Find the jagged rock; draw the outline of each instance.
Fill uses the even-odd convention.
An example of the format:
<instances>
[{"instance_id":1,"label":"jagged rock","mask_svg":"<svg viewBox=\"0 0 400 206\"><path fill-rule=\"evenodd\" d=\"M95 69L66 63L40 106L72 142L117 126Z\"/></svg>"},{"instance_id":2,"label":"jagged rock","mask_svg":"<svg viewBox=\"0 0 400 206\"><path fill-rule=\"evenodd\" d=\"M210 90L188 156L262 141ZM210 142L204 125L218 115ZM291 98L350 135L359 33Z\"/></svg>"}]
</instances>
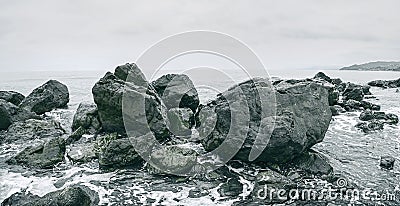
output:
<instances>
[{"instance_id":1,"label":"jagged rock","mask_svg":"<svg viewBox=\"0 0 400 206\"><path fill-rule=\"evenodd\" d=\"M362 102L358 101L350 99L351 100L347 100L340 102L339 101L339 105L343 107L346 111L364 110L366 110L367 109L379 111L380 109L380 105L377 105L363 100Z\"/></svg>"},{"instance_id":2,"label":"jagged rock","mask_svg":"<svg viewBox=\"0 0 400 206\"><path fill-rule=\"evenodd\" d=\"M370 94L368 86L364 86L358 85L351 83L347 83L347 85L342 95L344 100L351 100L362 101L364 97L364 95L369 94Z\"/></svg>"},{"instance_id":3,"label":"jagged rock","mask_svg":"<svg viewBox=\"0 0 400 206\"><path fill-rule=\"evenodd\" d=\"M77 129L81 127L86 130L89 134L94 134L98 131L100 130L101 126L98 115L97 107L96 104L88 102L83 102L81 103L80 103L76 112L73 119L72 127L72 131L76 131Z\"/></svg>"},{"instance_id":4,"label":"jagged rock","mask_svg":"<svg viewBox=\"0 0 400 206\"><path fill-rule=\"evenodd\" d=\"M13 104L18 106L22 101L22 100L26 97L20 93L13 91L0 91L0 99L2 99Z\"/></svg>"},{"instance_id":5,"label":"jagged rock","mask_svg":"<svg viewBox=\"0 0 400 206\"><path fill-rule=\"evenodd\" d=\"M176 146L167 146L154 151L150 154L151 162L155 163L157 167L154 167L149 164L147 165L149 170L154 174L172 174L177 175L190 173L194 168L193 168L197 161L197 154L194 150L187 148Z\"/></svg>"},{"instance_id":6,"label":"jagged rock","mask_svg":"<svg viewBox=\"0 0 400 206\"><path fill-rule=\"evenodd\" d=\"M364 132L367 133L373 131L379 130L383 130L383 127L384 123L377 120L373 120L369 122L361 122L355 125L355 127L360 129Z\"/></svg>"},{"instance_id":7,"label":"jagged rock","mask_svg":"<svg viewBox=\"0 0 400 206\"><path fill-rule=\"evenodd\" d=\"M29 119L39 119L40 117L35 114L24 109L18 107L13 104L2 99L0 99L0 130L6 130L12 123Z\"/></svg>"},{"instance_id":8,"label":"jagged rock","mask_svg":"<svg viewBox=\"0 0 400 206\"><path fill-rule=\"evenodd\" d=\"M394 114L389 113L387 114L384 112L375 112L368 110L366 110L360 114L359 119L363 121L378 120L382 120L383 123L393 124L397 124L399 121L398 116Z\"/></svg>"},{"instance_id":9,"label":"jagged rock","mask_svg":"<svg viewBox=\"0 0 400 206\"><path fill-rule=\"evenodd\" d=\"M35 89L21 102L20 107L36 113L41 114L45 113L57 108L61 108L66 107L69 101L69 92L67 87L63 84L56 80L50 80L39 87Z\"/></svg>"},{"instance_id":10,"label":"jagged rock","mask_svg":"<svg viewBox=\"0 0 400 206\"><path fill-rule=\"evenodd\" d=\"M99 166L106 169L109 168L121 168L125 167L134 166L142 162L142 158L137 153L134 148L129 138L124 138L120 139L116 139L112 140L108 143L105 144L99 153Z\"/></svg>"},{"instance_id":11,"label":"jagged rock","mask_svg":"<svg viewBox=\"0 0 400 206\"><path fill-rule=\"evenodd\" d=\"M62 190L51 192L41 197L32 194L16 193L2 202L1 206L41 206L45 205L54 206L96 206L99 202L99 198L97 193L85 186L77 185L72 185L74 186L69 186Z\"/></svg>"},{"instance_id":12,"label":"jagged rock","mask_svg":"<svg viewBox=\"0 0 400 206\"><path fill-rule=\"evenodd\" d=\"M400 87L400 78L396 80L377 80L369 82L368 81L368 85L377 87L386 88L393 88Z\"/></svg>"},{"instance_id":13,"label":"jagged rock","mask_svg":"<svg viewBox=\"0 0 400 206\"><path fill-rule=\"evenodd\" d=\"M330 83L332 83L332 79L324 73L322 72L318 72L314 77L314 79L321 79L326 81Z\"/></svg>"},{"instance_id":14,"label":"jagged rock","mask_svg":"<svg viewBox=\"0 0 400 206\"><path fill-rule=\"evenodd\" d=\"M188 76L183 74L167 74L154 81L151 83L161 98L168 109L180 107L181 108L190 108L195 113L199 104L199 99L197 91L194 86L192 82Z\"/></svg>"},{"instance_id":15,"label":"jagged rock","mask_svg":"<svg viewBox=\"0 0 400 206\"><path fill-rule=\"evenodd\" d=\"M304 154L294 160L293 163L295 167L301 169L301 170L311 174L322 175L327 175L332 173L333 169L326 158L322 155L316 152L312 151L309 152Z\"/></svg>"},{"instance_id":16,"label":"jagged rock","mask_svg":"<svg viewBox=\"0 0 400 206\"><path fill-rule=\"evenodd\" d=\"M65 146L65 139L59 137L48 140L46 143L35 146L30 146L26 148L21 152L14 157L6 161L9 164L18 164L36 168L51 168L59 162L63 161L63 159L66 147Z\"/></svg>"},{"instance_id":17,"label":"jagged rock","mask_svg":"<svg viewBox=\"0 0 400 206\"><path fill-rule=\"evenodd\" d=\"M122 109L123 95L126 94L129 101L129 105L125 105L127 110L129 110L125 120L131 125L136 125L134 130L131 132L136 132L140 135L144 135L145 132L139 131L139 129L148 128L153 132L157 139L164 139L170 136L170 133L167 127L168 123L167 116L167 112L165 107L156 93L152 86L148 84L143 74L135 64L128 64L117 67L114 74L109 72L95 84L92 90L93 96L98 109L99 116L103 131L108 132L116 132L125 136L126 133L122 115ZM142 111L138 111L139 104L143 103L143 99L145 103L145 116ZM129 82L125 82L126 74L130 74ZM142 118L147 118L147 122L141 122Z\"/></svg>"},{"instance_id":18,"label":"jagged rock","mask_svg":"<svg viewBox=\"0 0 400 206\"><path fill-rule=\"evenodd\" d=\"M329 95L328 98L329 106L337 105L339 100L339 95L340 97L339 91L335 90L332 90Z\"/></svg>"},{"instance_id":19,"label":"jagged rock","mask_svg":"<svg viewBox=\"0 0 400 206\"><path fill-rule=\"evenodd\" d=\"M341 113L345 113L346 111L346 110L342 108L342 107L338 105L333 105L335 106L330 106L331 111L333 116L336 116L340 114Z\"/></svg>"},{"instance_id":20,"label":"jagged rock","mask_svg":"<svg viewBox=\"0 0 400 206\"><path fill-rule=\"evenodd\" d=\"M389 156L382 156L380 162L380 166L383 168L391 170L394 168L395 159L393 157Z\"/></svg>"},{"instance_id":21,"label":"jagged rock","mask_svg":"<svg viewBox=\"0 0 400 206\"><path fill-rule=\"evenodd\" d=\"M194 115L192 111L188 108L172 108L168 111L167 115L170 123L169 128L172 133L177 136L190 136L191 134L191 129L194 125Z\"/></svg>"},{"instance_id":22,"label":"jagged rock","mask_svg":"<svg viewBox=\"0 0 400 206\"><path fill-rule=\"evenodd\" d=\"M199 116L200 122L197 123L200 136L204 138L202 144L207 151L215 150L225 139L230 127L230 108L226 98L238 99L238 94L234 92L236 87L240 87L246 98L250 113L250 129L247 134L247 128L239 128L238 135L247 135L245 142L234 158L245 161L249 161L248 157L249 153L258 134L261 138L264 137L263 142L267 142L267 146L255 161L278 163L283 164L290 161L317 143L322 141L327 130L332 116L328 102L328 98L331 87L325 86L321 83L313 80L291 80L275 82L273 87L264 79L260 78L244 82L219 95L217 99L202 107L200 111L205 114ZM260 114L266 111L260 111L260 99L257 95L256 88L262 91L263 95L276 91L276 117L267 116L262 121ZM266 129L271 128L275 122L275 126L270 139ZM244 111L233 111L239 116L245 113ZM269 108L263 108L268 110L275 106L266 102ZM215 119L214 112L216 113L217 119L216 123L211 119ZM215 128L210 133L209 128Z\"/></svg>"},{"instance_id":23,"label":"jagged rock","mask_svg":"<svg viewBox=\"0 0 400 206\"><path fill-rule=\"evenodd\" d=\"M87 130L82 127L80 127L77 129L70 135L68 137L66 140L66 144L68 145L74 142L79 140L85 133L86 135Z\"/></svg>"},{"instance_id":24,"label":"jagged rock","mask_svg":"<svg viewBox=\"0 0 400 206\"><path fill-rule=\"evenodd\" d=\"M25 142L29 140L38 139L51 138L60 137L66 133L64 129L61 127L60 123L53 120L44 120L30 119L28 120L15 122L2 134L0 136L3 136L5 143L10 143L18 141L19 142Z\"/></svg>"}]
</instances>

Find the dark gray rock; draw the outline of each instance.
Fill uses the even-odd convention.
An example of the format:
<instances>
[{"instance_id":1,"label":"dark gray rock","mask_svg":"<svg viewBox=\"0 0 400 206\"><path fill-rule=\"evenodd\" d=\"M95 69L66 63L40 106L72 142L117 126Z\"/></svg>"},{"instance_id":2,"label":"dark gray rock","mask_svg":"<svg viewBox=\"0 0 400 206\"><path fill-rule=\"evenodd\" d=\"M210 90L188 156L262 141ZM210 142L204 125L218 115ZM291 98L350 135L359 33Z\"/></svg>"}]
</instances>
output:
<instances>
[{"instance_id":1,"label":"dark gray rock","mask_svg":"<svg viewBox=\"0 0 400 206\"><path fill-rule=\"evenodd\" d=\"M142 162L142 158L137 153L134 148L129 138L118 139L112 140L104 145L102 149L99 152L99 157L98 155L99 162L99 166L104 169L113 168L122 168L126 167L135 166Z\"/></svg>"},{"instance_id":2,"label":"dark gray rock","mask_svg":"<svg viewBox=\"0 0 400 206\"><path fill-rule=\"evenodd\" d=\"M332 173L333 172L333 168L329 163L329 162L326 157L316 152L312 151L309 152L304 154L294 160L293 163L295 167L300 169L310 174L321 175L328 175Z\"/></svg>"},{"instance_id":3,"label":"dark gray rock","mask_svg":"<svg viewBox=\"0 0 400 206\"><path fill-rule=\"evenodd\" d=\"M393 88L400 87L400 78L396 80L377 80L369 82L368 83L369 87L370 86L385 88Z\"/></svg>"},{"instance_id":4,"label":"dark gray rock","mask_svg":"<svg viewBox=\"0 0 400 206\"><path fill-rule=\"evenodd\" d=\"M362 101L364 97L365 93L363 93L367 90L370 90L360 85L358 85L351 83L347 83L347 85L342 95L344 100L351 100Z\"/></svg>"},{"instance_id":5,"label":"dark gray rock","mask_svg":"<svg viewBox=\"0 0 400 206\"><path fill-rule=\"evenodd\" d=\"M98 131L100 130L101 126L99 118L96 104L88 102L84 102L80 103L76 112L73 119L72 127L72 131L76 131L77 129L81 127L86 130L89 134L94 134Z\"/></svg>"},{"instance_id":6,"label":"dark gray rock","mask_svg":"<svg viewBox=\"0 0 400 206\"><path fill-rule=\"evenodd\" d=\"M191 129L194 125L194 115L192 111L188 108L172 108L168 111L167 115L169 120L169 128L172 133L177 136L190 136L192 132L191 133Z\"/></svg>"},{"instance_id":7,"label":"dark gray rock","mask_svg":"<svg viewBox=\"0 0 400 206\"><path fill-rule=\"evenodd\" d=\"M125 64L127 65L117 67L115 74L109 72L95 84L92 90L93 96L98 109L99 116L103 131L108 132L116 132L122 135L126 135L125 127L122 115L122 104L123 94L128 95L129 101L129 105L126 105L130 113L127 115L125 120L131 125L135 125L135 131L139 135L143 135L147 132L136 131L138 129L151 127L149 129L153 132L157 139L164 139L170 136L170 133L167 127L168 123L167 116L167 111L152 86L148 84L139 68L134 64ZM143 118L141 111L135 111L139 109L137 105L141 103L144 98L145 104L145 110L147 122L143 122L139 121ZM131 74L129 81L125 83L126 73Z\"/></svg>"},{"instance_id":8,"label":"dark gray rock","mask_svg":"<svg viewBox=\"0 0 400 206\"><path fill-rule=\"evenodd\" d=\"M345 113L346 111L346 110L342 108L342 107L338 105L333 105L335 106L330 106L331 111L333 116L336 116L340 114L341 113Z\"/></svg>"},{"instance_id":9,"label":"dark gray rock","mask_svg":"<svg viewBox=\"0 0 400 206\"><path fill-rule=\"evenodd\" d=\"M0 99L2 99L13 104L18 106L22 101L22 100L26 97L20 93L13 91L0 91Z\"/></svg>"},{"instance_id":10,"label":"dark gray rock","mask_svg":"<svg viewBox=\"0 0 400 206\"><path fill-rule=\"evenodd\" d=\"M35 114L24 109L18 107L13 104L2 99L0 99L0 130L6 130L12 123L29 119L39 119L40 117Z\"/></svg>"},{"instance_id":11,"label":"dark gray rock","mask_svg":"<svg viewBox=\"0 0 400 206\"><path fill-rule=\"evenodd\" d=\"M373 131L382 130L383 130L384 126L384 123L380 121L376 120L373 120L369 122L361 122L355 125L355 127L362 130L363 132L368 133Z\"/></svg>"},{"instance_id":12,"label":"dark gray rock","mask_svg":"<svg viewBox=\"0 0 400 206\"><path fill-rule=\"evenodd\" d=\"M381 122L391 124L397 124L399 121L398 116L394 114L389 113L387 114L384 112L376 112L368 110L366 110L360 114L359 119L363 121L377 120L381 120Z\"/></svg>"},{"instance_id":13,"label":"dark gray rock","mask_svg":"<svg viewBox=\"0 0 400 206\"><path fill-rule=\"evenodd\" d=\"M380 110L380 105L378 105L362 100L363 101L358 101L350 99L351 100L346 100L341 102L340 101L338 105L342 106L346 111L351 111L368 110L366 109L378 111Z\"/></svg>"},{"instance_id":14,"label":"dark gray rock","mask_svg":"<svg viewBox=\"0 0 400 206\"><path fill-rule=\"evenodd\" d=\"M21 152L14 157L6 161L9 164L17 164L37 168L45 168L43 169L51 168L59 162L63 161L65 150L66 149L65 144L65 139L58 137L50 140L42 144L35 146L30 146L26 148Z\"/></svg>"},{"instance_id":15,"label":"dark gray rock","mask_svg":"<svg viewBox=\"0 0 400 206\"><path fill-rule=\"evenodd\" d=\"M52 120L44 120L31 119L24 121L19 121L14 123L2 134L0 136L3 136L4 142L7 143L18 142L22 143L30 140L37 139L51 138L60 137L67 133L65 131L61 126L59 122Z\"/></svg>"},{"instance_id":16,"label":"dark gray rock","mask_svg":"<svg viewBox=\"0 0 400 206\"><path fill-rule=\"evenodd\" d=\"M277 163L283 164L292 160L316 144L322 141L327 130L332 116L328 102L328 98L331 87L325 86L320 82L312 80L291 80L275 82L273 87L263 79L257 79L244 82L219 95L217 99L202 107L200 111L211 111L199 116L200 121L198 129L201 137L205 137L202 143L207 152L213 150L219 146L225 139L230 127L230 107L224 97L237 98L237 93L232 92L234 88L240 87L246 98L250 113L250 129L247 134L247 128L242 128L238 133L242 135L247 135L245 142L234 158L245 161L249 161L248 156L257 135L264 137L267 143L266 147L255 161ZM275 91L277 105L275 118L268 116L262 120L260 114L266 111L260 111L260 99L257 95L256 88L260 89L264 93ZM272 124L276 124L271 136L268 140L267 133ZM234 112L239 115L245 112L239 111ZM275 106L265 102L270 108ZM210 133L209 128L214 128ZM216 117L212 115L215 111ZM212 120L217 118L216 122Z\"/></svg>"},{"instance_id":17,"label":"dark gray rock","mask_svg":"<svg viewBox=\"0 0 400 206\"><path fill-rule=\"evenodd\" d=\"M96 206L99 202L99 198L97 193L89 189L88 187L79 185L72 185L74 186L69 186L62 190L55 191L47 194L42 197L37 196L29 194L17 193L14 194L10 197L3 201L2 206L45 206L43 205L50 206Z\"/></svg>"},{"instance_id":18,"label":"dark gray rock","mask_svg":"<svg viewBox=\"0 0 400 206\"><path fill-rule=\"evenodd\" d=\"M394 168L395 158L394 158L390 156L382 156L380 162L380 166L383 168L391 170Z\"/></svg>"},{"instance_id":19,"label":"dark gray rock","mask_svg":"<svg viewBox=\"0 0 400 206\"><path fill-rule=\"evenodd\" d=\"M317 79L321 79L326 81L330 83L332 83L332 79L324 73L323 72L319 72L312 78Z\"/></svg>"},{"instance_id":20,"label":"dark gray rock","mask_svg":"<svg viewBox=\"0 0 400 206\"><path fill-rule=\"evenodd\" d=\"M183 74L167 74L154 81L151 83L154 88L162 99L164 103L168 109L180 107L181 108L190 108L195 113L199 104L199 99L197 91L194 86L192 82L188 76Z\"/></svg>"},{"instance_id":21,"label":"dark gray rock","mask_svg":"<svg viewBox=\"0 0 400 206\"><path fill-rule=\"evenodd\" d=\"M328 98L329 106L337 105L339 100L340 94L339 95L339 91L335 90L332 90L329 94Z\"/></svg>"},{"instance_id":22,"label":"dark gray rock","mask_svg":"<svg viewBox=\"0 0 400 206\"><path fill-rule=\"evenodd\" d=\"M41 114L45 113L57 108L61 108L66 107L69 101L69 92L67 87L63 84L56 80L50 80L39 87L35 89L21 102L20 107L36 113Z\"/></svg>"},{"instance_id":23,"label":"dark gray rock","mask_svg":"<svg viewBox=\"0 0 400 206\"><path fill-rule=\"evenodd\" d=\"M239 180L238 178L231 178L226 181L228 182L223 183L218 190L219 194L223 197L236 197L241 194L242 194L243 190L243 185Z\"/></svg>"}]
</instances>

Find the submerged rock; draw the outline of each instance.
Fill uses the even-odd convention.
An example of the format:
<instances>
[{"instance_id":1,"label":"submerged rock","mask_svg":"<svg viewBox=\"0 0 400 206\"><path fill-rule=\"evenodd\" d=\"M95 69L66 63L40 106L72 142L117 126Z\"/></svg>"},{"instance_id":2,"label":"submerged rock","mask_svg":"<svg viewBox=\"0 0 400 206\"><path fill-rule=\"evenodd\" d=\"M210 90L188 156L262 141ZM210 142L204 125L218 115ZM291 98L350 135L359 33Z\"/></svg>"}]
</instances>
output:
<instances>
[{"instance_id":1,"label":"submerged rock","mask_svg":"<svg viewBox=\"0 0 400 206\"><path fill-rule=\"evenodd\" d=\"M2 135L5 143L20 142L24 142L29 140L38 139L51 138L60 137L67 133L65 131L61 126L59 122L52 120L46 120L28 119L30 120L21 121L13 123Z\"/></svg>"},{"instance_id":2,"label":"submerged rock","mask_svg":"<svg viewBox=\"0 0 400 206\"><path fill-rule=\"evenodd\" d=\"M188 76L183 74L167 74L152 82L152 85L159 95L168 109L180 107L181 108L190 108L195 113L199 104L199 99L197 91L194 86L192 82Z\"/></svg>"},{"instance_id":3,"label":"submerged rock","mask_svg":"<svg viewBox=\"0 0 400 206\"><path fill-rule=\"evenodd\" d=\"M375 111L366 110L360 114L359 119L363 121L378 120L382 120L382 122L390 124L397 124L399 121L398 116L394 114L389 113L387 114L384 112L373 112Z\"/></svg>"},{"instance_id":4,"label":"submerged rock","mask_svg":"<svg viewBox=\"0 0 400 206\"><path fill-rule=\"evenodd\" d=\"M69 186L62 190L55 191L47 194L42 197L37 196L29 194L28 195L21 193L15 193L10 197L3 201L2 206L40 206L46 205L53 206L94 206L98 204L99 200L98 194L88 188L84 186L76 185L72 185L74 186Z\"/></svg>"},{"instance_id":5,"label":"submerged rock","mask_svg":"<svg viewBox=\"0 0 400 206\"><path fill-rule=\"evenodd\" d=\"M135 130L131 132L141 133L138 129L146 128L150 127L150 129L158 139L164 139L170 136L167 126L168 124L166 107L162 103L152 86L148 84L143 74L135 64L127 64L122 66L117 67L114 73L109 72L95 84L92 90L93 96L98 109L99 116L103 131L108 132L116 132L123 135L126 135L125 127L122 114L122 110L123 94L128 95L129 105L125 105L128 113L126 121L131 125L135 125ZM139 122L143 117L142 111L138 111L138 105L143 103L143 99L146 105L145 112L145 116L148 122ZM125 82L128 74L130 74L129 82Z\"/></svg>"},{"instance_id":6,"label":"submerged rock","mask_svg":"<svg viewBox=\"0 0 400 206\"><path fill-rule=\"evenodd\" d=\"M35 89L21 102L20 107L36 113L41 114L45 113L57 108L61 108L66 107L69 101L69 92L67 87L63 84L56 80L50 80L39 87Z\"/></svg>"},{"instance_id":7,"label":"submerged rock","mask_svg":"<svg viewBox=\"0 0 400 206\"><path fill-rule=\"evenodd\" d=\"M394 158L390 156L382 156L380 162L380 166L383 168L391 170L394 168L395 158Z\"/></svg>"},{"instance_id":8,"label":"submerged rock","mask_svg":"<svg viewBox=\"0 0 400 206\"><path fill-rule=\"evenodd\" d=\"M225 139L230 127L230 121L231 113L229 105L225 98L226 97L237 99L238 97L237 93L232 92L235 88L240 87L246 98L250 113L250 129L248 133L246 128L240 128L237 135L247 135L245 142L234 158L248 162L249 153L257 136L264 138L262 141L267 143L266 147L255 161L276 163L283 164L292 160L316 144L322 141L327 130L332 116L329 106L328 98L331 87L325 86L321 83L313 80L291 80L275 82L273 87L264 79L254 79L242 83L219 95L217 99L201 108L199 112L206 111L204 115L200 115L199 132L204 139L202 143L207 152L213 150L219 146ZM275 92L276 96L276 117L267 116L261 120L261 113L260 102L256 89L260 89L264 94L268 92ZM272 128L275 123L270 139L268 133L268 128ZM214 128L214 117L212 114L215 112L217 116L217 121ZM263 108L269 110L275 106L266 102L269 108ZM238 111L233 111L239 115L246 112ZM213 128L210 133L209 128Z\"/></svg>"},{"instance_id":9,"label":"submerged rock","mask_svg":"<svg viewBox=\"0 0 400 206\"><path fill-rule=\"evenodd\" d=\"M173 108L168 111L167 115L169 120L169 128L172 133L177 136L190 136L191 134L191 129L194 125L194 115L192 111L188 108Z\"/></svg>"},{"instance_id":10,"label":"submerged rock","mask_svg":"<svg viewBox=\"0 0 400 206\"><path fill-rule=\"evenodd\" d=\"M65 142L63 138L58 137L51 139L45 143L35 146L30 146L26 148L21 152L14 157L6 161L9 164L17 164L24 165L29 167L40 168L44 169L51 168L59 162L63 161L65 151L66 147L65 146Z\"/></svg>"},{"instance_id":11,"label":"submerged rock","mask_svg":"<svg viewBox=\"0 0 400 206\"><path fill-rule=\"evenodd\" d=\"M369 122L361 122L355 125L355 127L360 129L364 132L367 133L378 130L383 130L384 127L384 123L380 121L376 120L373 120Z\"/></svg>"},{"instance_id":12,"label":"submerged rock","mask_svg":"<svg viewBox=\"0 0 400 206\"><path fill-rule=\"evenodd\" d=\"M26 97L20 93L13 91L0 91L0 99L2 99L13 104L18 106L22 101L22 100Z\"/></svg>"},{"instance_id":13,"label":"submerged rock","mask_svg":"<svg viewBox=\"0 0 400 206\"><path fill-rule=\"evenodd\" d=\"M6 130L12 123L20 121L24 121L28 119L39 119L40 117L35 114L24 109L18 107L13 104L2 99L0 99L0 130Z\"/></svg>"},{"instance_id":14,"label":"submerged rock","mask_svg":"<svg viewBox=\"0 0 400 206\"><path fill-rule=\"evenodd\" d=\"M400 87L400 78L396 80L377 80L369 82L368 81L368 85L377 87L386 88L393 88Z\"/></svg>"},{"instance_id":15,"label":"submerged rock","mask_svg":"<svg viewBox=\"0 0 400 206\"><path fill-rule=\"evenodd\" d=\"M86 130L89 134L94 134L98 131L100 130L101 126L99 118L96 104L88 102L84 102L80 103L76 112L73 119L72 127L72 131L76 131L77 129L81 127Z\"/></svg>"}]
</instances>

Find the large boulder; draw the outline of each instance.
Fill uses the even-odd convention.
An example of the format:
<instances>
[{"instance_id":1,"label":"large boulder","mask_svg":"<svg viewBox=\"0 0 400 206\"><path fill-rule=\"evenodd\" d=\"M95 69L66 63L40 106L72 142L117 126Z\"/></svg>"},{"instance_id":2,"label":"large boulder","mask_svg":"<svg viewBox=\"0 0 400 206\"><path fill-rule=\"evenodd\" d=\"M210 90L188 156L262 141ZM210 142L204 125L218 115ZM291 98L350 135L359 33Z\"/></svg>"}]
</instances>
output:
<instances>
[{"instance_id":1,"label":"large boulder","mask_svg":"<svg viewBox=\"0 0 400 206\"><path fill-rule=\"evenodd\" d=\"M242 135L247 135L246 140L234 158L245 161L249 161L249 154L257 137L261 139L266 146L265 148L255 161L275 163L286 163L292 160L316 144L322 141L327 130L332 116L329 105L328 99L329 93L332 88L318 81L312 80L291 80L275 82L273 86L264 79L260 78L244 82L219 95L217 99L202 107L198 116L200 121L198 129L203 139L202 143L205 149L209 151L216 149L225 139L230 128L230 121L231 113L229 105L226 99L234 99L234 102L238 102L239 94L232 92L236 88L240 87L246 99L250 115L249 130L246 128L239 128L238 134ZM261 120L261 115L265 110L269 110L274 107L273 102L263 102L268 106L261 111L259 93L255 90L262 91L263 95L267 92L274 92L276 96L276 116L266 116ZM241 115L245 111L233 111L237 114ZM206 112L201 116L203 110L212 112ZM273 128L272 133L270 132L269 128ZM211 132L207 130L214 128ZM211 119L216 119L216 123ZM267 115L272 113L266 112Z\"/></svg>"},{"instance_id":2,"label":"large boulder","mask_svg":"<svg viewBox=\"0 0 400 206\"><path fill-rule=\"evenodd\" d=\"M29 146L19 153L14 157L6 161L9 164L15 164L24 165L29 167L40 168L51 168L59 162L63 161L65 150L66 150L65 141L63 138L57 137L58 138L53 138L46 142L45 143L33 146Z\"/></svg>"},{"instance_id":3,"label":"large boulder","mask_svg":"<svg viewBox=\"0 0 400 206\"><path fill-rule=\"evenodd\" d=\"M98 204L99 198L97 193L84 186L78 185L73 185L57 191L51 192L41 197L27 193L29 194L20 193L16 193L11 196L2 202L1 206L41 206L45 205L54 206L94 206Z\"/></svg>"},{"instance_id":4,"label":"large boulder","mask_svg":"<svg viewBox=\"0 0 400 206\"><path fill-rule=\"evenodd\" d=\"M364 88L363 86L352 83L348 83L347 86L344 91L342 95L344 100L351 100L362 101L366 92L369 91L369 87L367 90L365 86Z\"/></svg>"},{"instance_id":5,"label":"large boulder","mask_svg":"<svg viewBox=\"0 0 400 206\"><path fill-rule=\"evenodd\" d=\"M333 172L333 168L329 163L329 162L326 157L316 152L312 151L310 151L310 152L302 154L302 155L296 158L293 162L294 166L299 169L308 173L318 175L328 175L332 173Z\"/></svg>"},{"instance_id":6,"label":"large boulder","mask_svg":"<svg viewBox=\"0 0 400 206\"><path fill-rule=\"evenodd\" d=\"M0 134L0 139L3 139L4 143L20 142L22 143L27 141L36 139L53 138L60 137L67 133L65 131L61 126L59 122L52 120L45 120L30 119L23 121L19 121L12 124L4 133Z\"/></svg>"},{"instance_id":7,"label":"large boulder","mask_svg":"<svg viewBox=\"0 0 400 206\"><path fill-rule=\"evenodd\" d=\"M177 107L184 108L190 108L195 113L199 104L199 99L197 91L194 86L192 82L188 76L183 74L167 74L154 81L151 83L161 98L168 109Z\"/></svg>"},{"instance_id":8,"label":"large boulder","mask_svg":"<svg viewBox=\"0 0 400 206\"><path fill-rule=\"evenodd\" d=\"M89 134L93 134L100 130L101 126L98 114L98 112L96 104L88 102L84 102L80 103L76 112L73 119L72 127L72 131L76 131L79 127L81 127L86 130Z\"/></svg>"},{"instance_id":9,"label":"large boulder","mask_svg":"<svg viewBox=\"0 0 400 206\"><path fill-rule=\"evenodd\" d=\"M167 127L167 111L157 94L151 85L146 81L145 77L138 67L134 64L128 64L117 67L114 73L109 72L95 84L92 90L93 96L98 109L99 118L102 126L102 130L106 132L116 132L125 136L126 132L122 113L123 95L128 95L125 100L130 101L125 105L127 112L125 120L131 125L135 125L135 132L139 133L138 135L144 135L146 132L141 133L138 129L146 128L150 127L150 130L153 132L157 139L163 139L170 136L170 133ZM145 103L145 116L148 122L142 122L143 118L143 114L138 105L143 103L143 99ZM126 80L129 74L128 83Z\"/></svg>"},{"instance_id":10,"label":"large boulder","mask_svg":"<svg viewBox=\"0 0 400 206\"><path fill-rule=\"evenodd\" d=\"M20 107L36 113L41 114L45 113L57 108L61 108L66 107L69 101L69 92L67 87L63 84L56 80L50 80L39 87L35 89L21 102Z\"/></svg>"},{"instance_id":11,"label":"large boulder","mask_svg":"<svg viewBox=\"0 0 400 206\"><path fill-rule=\"evenodd\" d=\"M39 119L40 117L35 114L24 109L18 107L13 104L2 99L0 99L0 130L5 130L14 122L23 121L29 119Z\"/></svg>"},{"instance_id":12,"label":"large boulder","mask_svg":"<svg viewBox=\"0 0 400 206\"><path fill-rule=\"evenodd\" d=\"M0 91L0 99L2 99L15 105L19 105L25 97L25 96L20 93L13 91Z\"/></svg>"}]
</instances>

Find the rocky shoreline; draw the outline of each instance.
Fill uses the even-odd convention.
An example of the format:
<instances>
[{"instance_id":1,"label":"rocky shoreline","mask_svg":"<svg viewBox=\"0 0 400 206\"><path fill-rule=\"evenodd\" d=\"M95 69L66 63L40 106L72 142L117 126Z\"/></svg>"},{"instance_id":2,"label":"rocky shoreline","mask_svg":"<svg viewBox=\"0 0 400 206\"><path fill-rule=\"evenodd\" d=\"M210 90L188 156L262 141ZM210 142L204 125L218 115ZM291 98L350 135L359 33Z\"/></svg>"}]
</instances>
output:
<instances>
[{"instance_id":1,"label":"rocky shoreline","mask_svg":"<svg viewBox=\"0 0 400 206\"><path fill-rule=\"evenodd\" d=\"M385 125L398 124L398 117L394 114L382 112L380 106L367 101L366 97L371 97L370 86L391 87L396 84L391 82L369 83L369 87L331 78L322 73L317 73L314 78L299 80L280 80L270 83L266 79L256 78L233 86L205 105L200 104L197 91L188 76L171 74L163 76L153 82L148 82L136 64L125 64L117 67L113 73L109 72L95 84L92 91L95 103L81 102L73 119L70 133L46 113L55 109L66 107L69 100L69 94L67 86L55 80L51 80L34 90L26 97L14 91L0 91L0 143L22 144L33 139L41 140L39 144L26 147L19 153L7 160L7 164L21 166L27 170L32 169L50 170L61 162L70 161L75 165L94 161L98 163L100 169L105 171L117 171L121 169L137 170L144 167L151 175L166 176L176 181L189 182L199 180L213 184L220 184L218 191L221 196L234 197L244 190L241 181L243 177L253 182L254 187L247 197L234 204L260 204L266 201L255 198L258 192L266 185L273 188L308 188L303 180L314 179L323 180L334 187L340 175L334 173L334 169L323 155L311 148L322 141L333 116L348 112L358 111L362 112L359 118L362 122L354 126L367 133L383 130ZM238 115L249 115L249 128L238 128L235 135L245 137L244 143L235 157L224 166L213 172L193 177L181 177L169 174L146 163L133 147L124 125L122 108L123 94L127 90L145 99L147 123L151 132L159 142L166 146L165 153L153 152L149 158L172 170L191 170L199 155L218 148L227 137L231 124L231 119ZM2 205L98 205L99 198L95 191L80 185L73 185L41 197L22 192L16 193L3 201ZM273 110L261 110L261 106L271 102L261 102L260 95L272 95L276 97ZM254 144L265 146L256 159L250 161L248 157ZM283 199L274 197L267 203L284 203L294 205L307 205L307 202L290 202L288 197ZM391 157L382 157L380 166L387 169L392 169L395 163ZM244 102L249 110L231 110L232 102ZM190 196L206 196L208 192L196 188L190 191ZM201 145L202 150L181 146L189 144ZM193 130L197 130L201 138L193 138ZM134 116L129 120L136 124L143 124L143 122L136 122ZM259 142L256 138L261 136L269 139ZM343 203L332 201L324 201L321 205L332 203ZM93 138L83 138L91 134ZM245 171L237 173L237 169ZM270 130L272 124L276 125Z\"/></svg>"}]
</instances>

